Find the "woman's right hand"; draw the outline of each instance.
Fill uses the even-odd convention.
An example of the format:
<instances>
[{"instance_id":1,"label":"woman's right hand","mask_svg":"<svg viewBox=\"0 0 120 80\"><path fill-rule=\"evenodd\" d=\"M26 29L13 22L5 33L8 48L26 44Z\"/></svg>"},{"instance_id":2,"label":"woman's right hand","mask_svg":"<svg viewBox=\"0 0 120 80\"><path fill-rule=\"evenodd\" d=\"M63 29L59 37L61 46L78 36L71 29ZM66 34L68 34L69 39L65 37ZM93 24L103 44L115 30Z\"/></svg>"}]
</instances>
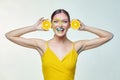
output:
<instances>
[{"instance_id":1,"label":"woman's right hand","mask_svg":"<svg viewBox=\"0 0 120 80\"><path fill-rule=\"evenodd\" d=\"M44 30L42 27L42 22L45 20L44 17L40 18L33 26L34 27L38 30Z\"/></svg>"}]
</instances>

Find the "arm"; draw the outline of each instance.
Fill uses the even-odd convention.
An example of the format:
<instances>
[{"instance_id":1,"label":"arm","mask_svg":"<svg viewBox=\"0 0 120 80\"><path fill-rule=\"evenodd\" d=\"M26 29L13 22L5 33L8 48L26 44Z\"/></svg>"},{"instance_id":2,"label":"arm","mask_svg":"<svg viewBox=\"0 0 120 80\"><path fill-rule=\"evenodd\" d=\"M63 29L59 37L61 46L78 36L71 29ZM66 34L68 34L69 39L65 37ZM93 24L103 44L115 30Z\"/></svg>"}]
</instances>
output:
<instances>
[{"instance_id":1,"label":"arm","mask_svg":"<svg viewBox=\"0 0 120 80\"><path fill-rule=\"evenodd\" d=\"M107 42L113 38L113 34L107 31L101 29L95 28L88 26L84 25L81 21L81 26L79 30L82 31L87 31L92 33L98 36L98 38L90 39L92 40L87 40L77 41L76 43L78 46L78 49L80 49L80 47L81 47L82 52L83 50L87 50L90 49L95 48ZM80 46L78 45L80 45L82 46Z\"/></svg>"},{"instance_id":2,"label":"arm","mask_svg":"<svg viewBox=\"0 0 120 80\"><path fill-rule=\"evenodd\" d=\"M22 37L21 36L27 33L39 30L44 30L40 27L42 20L43 22L43 18L41 18L36 24L22 28L18 29L16 29L5 34L7 38L8 39L13 42L20 45L25 47L37 49L38 45L38 42L41 43L41 46L44 41L40 39L38 40L39 39L28 38L30 39Z\"/></svg>"}]
</instances>

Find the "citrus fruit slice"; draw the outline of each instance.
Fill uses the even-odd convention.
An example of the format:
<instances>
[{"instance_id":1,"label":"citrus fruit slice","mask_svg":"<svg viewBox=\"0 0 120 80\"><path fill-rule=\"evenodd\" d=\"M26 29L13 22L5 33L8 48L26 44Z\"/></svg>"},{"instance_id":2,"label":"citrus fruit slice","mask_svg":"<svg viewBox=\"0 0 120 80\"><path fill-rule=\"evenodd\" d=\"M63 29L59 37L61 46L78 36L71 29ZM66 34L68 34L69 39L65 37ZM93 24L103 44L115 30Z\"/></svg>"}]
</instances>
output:
<instances>
[{"instance_id":1,"label":"citrus fruit slice","mask_svg":"<svg viewBox=\"0 0 120 80\"><path fill-rule=\"evenodd\" d=\"M44 20L42 23L42 28L45 30L49 30L51 27L51 22L48 20Z\"/></svg>"},{"instance_id":2,"label":"citrus fruit slice","mask_svg":"<svg viewBox=\"0 0 120 80\"><path fill-rule=\"evenodd\" d=\"M80 25L80 23L77 19L73 19L75 20L72 20L70 24L71 28L75 30L79 29Z\"/></svg>"}]
</instances>

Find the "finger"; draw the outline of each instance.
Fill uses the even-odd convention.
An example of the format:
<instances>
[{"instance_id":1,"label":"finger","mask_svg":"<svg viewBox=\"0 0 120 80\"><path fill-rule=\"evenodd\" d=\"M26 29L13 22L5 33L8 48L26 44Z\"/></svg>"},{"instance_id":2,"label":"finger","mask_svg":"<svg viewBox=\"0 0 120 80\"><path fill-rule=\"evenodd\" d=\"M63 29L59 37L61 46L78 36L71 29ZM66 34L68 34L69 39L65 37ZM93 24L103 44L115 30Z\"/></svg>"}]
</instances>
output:
<instances>
[{"instance_id":1,"label":"finger","mask_svg":"<svg viewBox=\"0 0 120 80\"><path fill-rule=\"evenodd\" d=\"M44 17L43 17L39 19L39 22L42 22L44 19Z\"/></svg>"},{"instance_id":2,"label":"finger","mask_svg":"<svg viewBox=\"0 0 120 80\"><path fill-rule=\"evenodd\" d=\"M44 18L45 17L41 17L40 20L43 20Z\"/></svg>"}]
</instances>

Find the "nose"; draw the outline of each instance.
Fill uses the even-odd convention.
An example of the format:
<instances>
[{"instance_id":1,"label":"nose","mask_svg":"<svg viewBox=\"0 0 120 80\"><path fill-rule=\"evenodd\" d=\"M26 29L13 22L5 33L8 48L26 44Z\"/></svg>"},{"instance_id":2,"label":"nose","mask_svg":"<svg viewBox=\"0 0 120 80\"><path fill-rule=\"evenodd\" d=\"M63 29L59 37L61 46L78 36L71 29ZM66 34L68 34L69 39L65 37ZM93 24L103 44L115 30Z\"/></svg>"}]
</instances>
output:
<instances>
[{"instance_id":1,"label":"nose","mask_svg":"<svg viewBox=\"0 0 120 80\"><path fill-rule=\"evenodd\" d=\"M58 26L61 27L63 26L62 22L60 21Z\"/></svg>"}]
</instances>

